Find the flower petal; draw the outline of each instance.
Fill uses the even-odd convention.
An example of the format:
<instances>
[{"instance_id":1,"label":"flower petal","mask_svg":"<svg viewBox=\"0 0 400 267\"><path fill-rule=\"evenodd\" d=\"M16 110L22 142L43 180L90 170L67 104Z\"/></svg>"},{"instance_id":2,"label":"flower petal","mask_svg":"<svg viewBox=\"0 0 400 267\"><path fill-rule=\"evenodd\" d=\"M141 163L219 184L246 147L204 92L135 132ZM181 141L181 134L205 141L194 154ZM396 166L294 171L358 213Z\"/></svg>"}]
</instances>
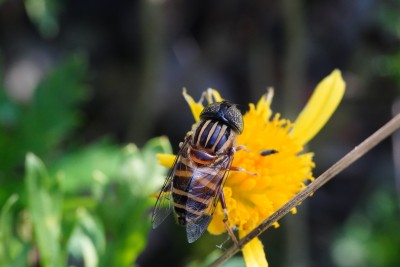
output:
<instances>
[{"instance_id":1,"label":"flower petal","mask_svg":"<svg viewBox=\"0 0 400 267\"><path fill-rule=\"evenodd\" d=\"M195 102L193 98L188 94L187 93L186 89L184 88L182 93L183 95L183 96L190 107L191 110L194 118L196 122L198 122L200 118L200 114L204 107L203 107L202 103L201 105L202 100L201 98L199 102Z\"/></svg>"},{"instance_id":2,"label":"flower petal","mask_svg":"<svg viewBox=\"0 0 400 267\"><path fill-rule=\"evenodd\" d=\"M262 243L261 242L258 238L255 238L252 240L247 244L246 244L242 250L245 262L247 267L257 267L261 266L264 267L268 267L268 263L266 259ZM242 238L247 234L242 232L244 231L239 231L239 235L241 239Z\"/></svg>"},{"instance_id":3,"label":"flower petal","mask_svg":"<svg viewBox=\"0 0 400 267\"><path fill-rule=\"evenodd\" d=\"M313 94L303 110L299 115L295 122L294 129L290 134L299 140L301 144L305 144L314 137L327 122L339 104L345 92L345 84L340 71L336 69L328 76L321 81L317 86Z\"/></svg>"},{"instance_id":4,"label":"flower petal","mask_svg":"<svg viewBox=\"0 0 400 267\"><path fill-rule=\"evenodd\" d=\"M222 98L217 90L210 88L209 87L205 93L205 96L208 103L221 102L223 101L223 98Z\"/></svg>"},{"instance_id":5,"label":"flower petal","mask_svg":"<svg viewBox=\"0 0 400 267\"><path fill-rule=\"evenodd\" d=\"M170 154L157 153L156 156L158 158L159 162L159 164L163 166L168 168L172 168L174 162L176 157L176 155Z\"/></svg>"},{"instance_id":6,"label":"flower petal","mask_svg":"<svg viewBox=\"0 0 400 267\"><path fill-rule=\"evenodd\" d=\"M274 92L273 88L268 88L268 92L262 96L258 102L257 101L256 110L257 114L261 115L265 121L269 120L272 114L272 112L270 108L271 103L273 98Z\"/></svg>"}]
</instances>

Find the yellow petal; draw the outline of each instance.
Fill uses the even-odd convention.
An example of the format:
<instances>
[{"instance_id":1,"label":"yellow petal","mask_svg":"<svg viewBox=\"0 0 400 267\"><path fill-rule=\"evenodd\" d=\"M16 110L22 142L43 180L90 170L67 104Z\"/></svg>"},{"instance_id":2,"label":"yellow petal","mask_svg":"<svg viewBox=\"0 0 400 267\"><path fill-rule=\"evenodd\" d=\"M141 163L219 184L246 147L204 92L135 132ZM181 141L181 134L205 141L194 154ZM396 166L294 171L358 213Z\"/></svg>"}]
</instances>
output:
<instances>
[{"instance_id":1,"label":"yellow petal","mask_svg":"<svg viewBox=\"0 0 400 267\"><path fill-rule=\"evenodd\" d=\"M175 160L176 156L172 154L165 154L159 153L155 155L158 158L159 162L159 164L168 168L170 168L172 167Z\"/></svg>"},{"instance_id":2,"label":"yellow petal","mask_svg":"<svg viewBox=\"0 0 400 267\"><path fill-rule=\"evenodd\" d=\"M219 102L223 101L223 98L222 98L217 90L210 88L209 87L205 93L205 95L206 99L209 104L215 102Z\"/></svg>"},{"instance_id":3,"label":"yellow petal","mask_svg":"<svg viewBox=\"0 0 400 267\"><path fill-rule=\"evenodd\" d=\"M182 93L192 112L194 118L196 122L199 121L200 117L200 114L204 107L203 106L201 103L202 99L201 98L200 102L195 102L193 98L188 94L187 93L186 89L184 88Z\"/></svg>"},{"instance_id":4,"label":"yellow petal","mask_svg":"<svg viewBox=\"0 0 400 267\"><path fill-rule=\"evenodd\" d=\"M226 232L226 229L224 223L223 224L224 215L222 212L218 212L218 210L217 209L214 213L210 224L209 224L207 229L209 233L215 235L219 235ZM223 209L218 209L221 210Z\"/></svg>"},{"instance_id":5,"label":"yellow petal","mask_svg":"<svg viewBox=\"0 0 400 267\"><path fill-rule=\"evenodd\" d=\"M246 265L248 267L268 267L268 263L266 259L262 243L261 242L258 238L254 238L254 239L249 242L249 243L245 245L242 251ZM239 231L239 237L242 238L247 234L242 231Z\"/></svg>"},{"instance_id":6,"label":"yellow petal","mask_svg":"<svg viewBox=\"0 0 400 267\"><path fill-rule=\"evenodd\" d=\"M339 104L345 92L345 84L340 71L336 69L328 76L323 79L317 86L313 94L303 110L299 115L295 122L293 132L292 130L291 135L298 139L303 144L305 144L315 136L327 122Z\"/></svg>"},{"instance_id":7,"label":"yellow petal","mask_svg":"<svg viewBox=\"0 0 400 267\"><path fill-rule=\"evenodd\" d=\"M263 95L257 103L256 108L256 110L257 114L261 115L266 122L271 116L272 114L270 107L273 97L274 93L274 90L271 88L269 88L267 93Z\"/></svg>"}]
</instances>

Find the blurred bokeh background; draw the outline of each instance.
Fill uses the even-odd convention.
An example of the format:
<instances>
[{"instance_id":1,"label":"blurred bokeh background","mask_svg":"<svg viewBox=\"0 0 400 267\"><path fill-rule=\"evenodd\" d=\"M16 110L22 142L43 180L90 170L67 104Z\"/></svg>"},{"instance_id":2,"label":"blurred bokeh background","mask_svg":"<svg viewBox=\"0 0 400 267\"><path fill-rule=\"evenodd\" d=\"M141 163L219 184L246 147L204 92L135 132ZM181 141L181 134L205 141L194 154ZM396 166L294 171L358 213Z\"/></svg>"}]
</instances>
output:
<instances>
[{"instance_id":1,"label":"blurred bokeh background","mask_svg":"<svg viewBox=\"0 0 400 267\"><path fill-rule=\"evenodd\" d=\"M328 124L309 145L308 150L315 152L315 177L400 111L400 0L343 0L221 1L145 0L132 1L88 0L0 0L0 266L157 266L167 263L172 266L202 266L206 257L213 258L224 251L217 248L227 237L204 235L196 244L187 244L184 230L176 226L171 217L157 230L150 230L150 210L155 201L148 196L157 191L163 182L165 170L157 165L155 153L177 151L178 145L193 123L191 114L181 95L184 86L196 100L207 87L217 88L224 97L238 104L244 112L248 103L257 101L270 85L276 89L272 108L293 121L318 82L336 68L341 70L348 87L344 99ZM285 216L279 229L269 229L262 237L270 266L332 266L345 267L368 266L400 266L400 217L399 212L400 138L398 134L384 142L325 186L299 207L297 214ZM226 266L242 266L239 255Z\"/></svg>"}]
</instances>

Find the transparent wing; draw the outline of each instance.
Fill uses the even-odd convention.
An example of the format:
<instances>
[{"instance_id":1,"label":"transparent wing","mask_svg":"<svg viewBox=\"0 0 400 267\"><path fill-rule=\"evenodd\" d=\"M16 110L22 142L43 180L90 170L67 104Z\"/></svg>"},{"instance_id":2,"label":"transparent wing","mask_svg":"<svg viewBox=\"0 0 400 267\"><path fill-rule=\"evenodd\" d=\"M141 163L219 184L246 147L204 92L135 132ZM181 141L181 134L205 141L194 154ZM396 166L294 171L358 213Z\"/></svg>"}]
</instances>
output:
<instances>
[{"instance_id":1,"label":"transparent wing","mask_svg":"<svg viewBox=\"0 0 400 267\"><path fill-rule=\"evenodd\" d=\"M152 223L153 229L159 226L172 211L172 196L171 192L173 185L173 178L176 170L177 164L180 160L185 150L187 150L188 141L185 141L176 157L174 162L172 168L171 168L157 199L153 213L152 218Z\"/></svg>"},{"instance_id":2,"label":"transparent wing","mask_svg":"<svg viewBox=\"0 0 400 267\"><path fill-rule=\"evenodd\" d=\"M205 231L211 220L219 199L218 194L220 189L224 184L234 156L224 156L224 158L218 163L209 167L204 167L196 169L191 180L190 189L188 192L190 196L186 203L186 209L188 212L186 229L188 242L191 243L197 240Z\"/></svg>"},{"instance_id":3,"label":"transparent wing","mask_svg":"<svg viewBox=\"0 0 400 267\"><path fill-rule=\"evenodd\" d=\"M152 223L153 229L154 229L160 225L171 212L172 211L171 202L171 197L172 179L173 175L168 175L160 192L156 202L152 217Z\"/></svg>"},{"instance_id":4,"label":"transparent wing","mask_svg":"<svg viewBox=\"0 0 400 267\"><path fill-rule=\"evenodd\" d=\"M196 219L196 223L188 223L186 227L187 237L188 242L191 243L195 242L205 231L210 222L212 218L212 216L211 215L203 214Z\"/></svg>"}]
</instances>

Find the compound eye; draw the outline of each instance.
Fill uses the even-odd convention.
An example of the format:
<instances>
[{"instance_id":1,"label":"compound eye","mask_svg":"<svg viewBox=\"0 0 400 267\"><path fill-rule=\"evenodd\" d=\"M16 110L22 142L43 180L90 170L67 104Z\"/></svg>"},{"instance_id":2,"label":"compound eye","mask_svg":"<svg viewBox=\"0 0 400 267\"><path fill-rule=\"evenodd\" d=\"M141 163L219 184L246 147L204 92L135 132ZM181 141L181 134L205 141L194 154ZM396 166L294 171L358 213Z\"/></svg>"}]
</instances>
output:
<instances>
[{"instance_id":1,"label":"compound eye","mask_svg":"<svg viewBox=\"0 0 400 267\"><path fill-rule=\"evenodd\" d=\"M242 115L238 109L234 106L231 106L226 112L225 116L232 125L240 134L243 130L243 119Z\"/></svg>"}]
</instances>

